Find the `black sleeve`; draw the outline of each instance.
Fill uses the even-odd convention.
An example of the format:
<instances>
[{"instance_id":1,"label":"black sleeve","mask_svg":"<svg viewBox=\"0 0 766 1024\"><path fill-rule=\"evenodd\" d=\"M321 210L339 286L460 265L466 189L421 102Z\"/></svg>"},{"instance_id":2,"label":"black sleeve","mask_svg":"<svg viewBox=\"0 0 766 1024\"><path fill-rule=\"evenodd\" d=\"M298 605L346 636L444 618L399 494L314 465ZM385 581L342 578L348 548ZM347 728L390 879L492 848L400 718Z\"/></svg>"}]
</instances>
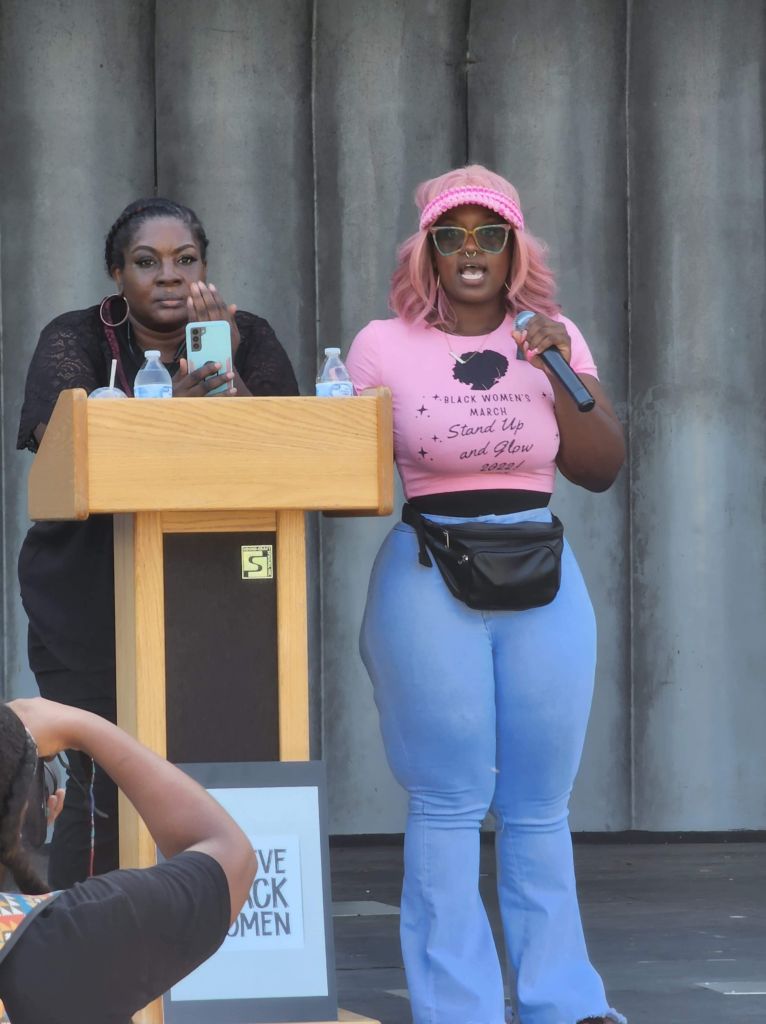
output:
<instances>
[{"instance_id":1,"label":"black sleeve","mask_svg":"<svg viewBox=\"0 0 766 1024\"><path fill-rule=\"evenodd\" d=\"M298 385L290 360L270 325L265 319L244 311L238 311L235 315L241 341L235 357L235 366L253 396L286 396L299 394Z\"/></svg>"},{"instance_id":2,"label":"black sleeve","mask_svg":"<svg viewBox=\"0 0 766 1024\"><path fill-rule=\"evenodd\" d=\"M170 988L215 952L227 934L230 915L230 898L225 874L217 861L204 854L189 851L150 869L117 871L90 879L62 893L29 927L4 962L0 991L13 1024L127 1024L133 1014Z\"/></svg>"},{"instance_id":3,"label":"black sleeve","mask_svg":"<svg viewBox=\"0 0 766 1024\"><path fill-rule=\"evenodd\" d=\"M42 331L28 371L16 448L36 451L38 446L33 432L39 424L47 424L59 395L64 389L83 388L89 393L103 383L104 363L96 341L94 328L90 322L93 318L91 311L78 311L60 316L47 325Z\"/></svg>"}]
</instances>

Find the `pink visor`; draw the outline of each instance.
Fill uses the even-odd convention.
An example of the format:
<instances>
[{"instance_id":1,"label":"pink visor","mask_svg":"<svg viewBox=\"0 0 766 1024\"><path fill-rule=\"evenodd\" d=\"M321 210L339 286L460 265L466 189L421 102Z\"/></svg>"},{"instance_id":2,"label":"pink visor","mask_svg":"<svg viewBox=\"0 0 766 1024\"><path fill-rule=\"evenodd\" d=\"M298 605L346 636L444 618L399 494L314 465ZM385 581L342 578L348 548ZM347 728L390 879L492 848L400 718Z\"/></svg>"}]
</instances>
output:
<instances>
[{"instance_id":1,"label":"pink visor","mask_svg":"<svg viewBox=\"0 0 766 1024\"><path fill-rule=\"evenodd\" d=\"M462 205L479 205L495 212L514 227L520 230L524 229L524 219L518 204L510 197L496 190L480 186L459 186L447 190L436 197L425 206L421 214L419 226L421 230L429 227L440 217L449 210Z\"/></svg>"}]
</instances>

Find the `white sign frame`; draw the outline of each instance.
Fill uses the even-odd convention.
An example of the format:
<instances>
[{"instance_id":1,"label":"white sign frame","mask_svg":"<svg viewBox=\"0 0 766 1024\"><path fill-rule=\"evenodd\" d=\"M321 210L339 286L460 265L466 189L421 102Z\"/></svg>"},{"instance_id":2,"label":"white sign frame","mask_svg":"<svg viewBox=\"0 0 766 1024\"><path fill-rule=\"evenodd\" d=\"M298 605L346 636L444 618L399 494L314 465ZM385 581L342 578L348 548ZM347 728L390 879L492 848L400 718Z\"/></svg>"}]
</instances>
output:
<instances>
[{"instance_id":1,"label":"white sign frame","mask_svg":"<svg viewBox=\"0 0 766 1024\"><path fill-rule=\"evenodd\" d=\"M323 762L289 762L182 764L178 766L207 789L228 810L254 842L260 863L250 896L219 951L162 997L166 1024L257 1024L338 1019L327 828L326 779ZM222 989L230 994L221 999Z\"/></svg>"}]
</instances>

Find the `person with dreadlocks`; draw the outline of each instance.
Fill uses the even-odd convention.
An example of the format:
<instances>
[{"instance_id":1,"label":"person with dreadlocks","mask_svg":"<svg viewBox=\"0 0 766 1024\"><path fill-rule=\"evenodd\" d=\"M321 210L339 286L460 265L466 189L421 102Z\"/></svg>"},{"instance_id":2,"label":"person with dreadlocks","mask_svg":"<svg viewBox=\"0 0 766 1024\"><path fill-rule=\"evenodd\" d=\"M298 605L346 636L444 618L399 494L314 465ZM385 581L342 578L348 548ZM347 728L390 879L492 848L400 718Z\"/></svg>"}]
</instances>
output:
<instances>
[{"instance_id":1,"label":"person with dreadlocks","mask_svg":"<svg viewBox=\"0 0 766 1024\"><path fill-rule=\"evenodd\" d=\"M248 896L257 867L250 841L225 811L196 782L98 715L38 698L0 704L0 890L7 867L22 893L0 892L0 1022L9 1020L14 1024L127 1024L133 1014L170 988L215 952ZM50 893L29 862L19 836L32 797L38 758L50 759L64 749L74 749L102 765L142 817L165 860L153 868L116 871L89 879L64 891ZM59 800L52 794L48 804L54 814Z\"/></svg>"},{"instance_id":2,"label":"person with dreadlocks","mask_svg":"<svg viewBox=\"0 0 766 1024\"><path fill-rule=\"evenodd\" d=\"M129 395L146 350L158 349L173 378L174 397L201 397L227 381L227 396L297 395L298 388L292 365L267 321L224 302L215 286L206 282L208 238L194 211L164 198L135 200L121 213L106 236L105 264L117 292L92 307L60 315L43 329L28 372L17 447L36 451L59 394L65 389L83 388L89 393L108 383L112 360L117 362L117 384ZM29 530L18 559L21 596L29 621L28 646L30 664L42 696L89 710L115 722L115 662L112 516L93 516L81 523L37 523ZM49 874L53 887L67 887L93 873L101 873L118 867L117 793L109 778L80 753L72 752L65 805L53 835ZM230 322L234 356L232 373L220 373L217 364L209 364L189 374L185 350L185 325L191 321L221 319ZM95 797L95 844L91 844L91 814L84 792Z\"/></svg>"}]
</instances>

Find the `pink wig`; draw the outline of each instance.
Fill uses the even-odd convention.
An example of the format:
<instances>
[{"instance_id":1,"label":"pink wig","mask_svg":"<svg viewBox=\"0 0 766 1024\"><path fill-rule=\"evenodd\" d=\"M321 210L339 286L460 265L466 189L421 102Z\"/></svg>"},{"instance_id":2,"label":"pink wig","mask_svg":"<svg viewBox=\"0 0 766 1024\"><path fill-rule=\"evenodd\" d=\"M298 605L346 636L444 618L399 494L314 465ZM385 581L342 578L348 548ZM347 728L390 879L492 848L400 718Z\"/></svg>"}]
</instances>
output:
<instances>
[{"instance_id":1,"label":"pink wig","mask_svg":"<svg viewBox=\"0 0 766 1024\"><path fill-rule=\"evenodd\" d=\"M408 238L399 248L389 296L390 307L397 316L409 323L454 328L456 317L442 289L438 288L428 228L423 228ZM505 302L512 316L524 309L552 316L560 311L554 298L556 289L554 277L545 260L545 245L524 229L512 228L514 248ZM520 208L518 193L511 183L481 165L469 165L421 183L416 190L414 199L421 213L428 203L447 190L462 186L470 186L492 189L508 197Z\"/></svg>"}]
</instances>

